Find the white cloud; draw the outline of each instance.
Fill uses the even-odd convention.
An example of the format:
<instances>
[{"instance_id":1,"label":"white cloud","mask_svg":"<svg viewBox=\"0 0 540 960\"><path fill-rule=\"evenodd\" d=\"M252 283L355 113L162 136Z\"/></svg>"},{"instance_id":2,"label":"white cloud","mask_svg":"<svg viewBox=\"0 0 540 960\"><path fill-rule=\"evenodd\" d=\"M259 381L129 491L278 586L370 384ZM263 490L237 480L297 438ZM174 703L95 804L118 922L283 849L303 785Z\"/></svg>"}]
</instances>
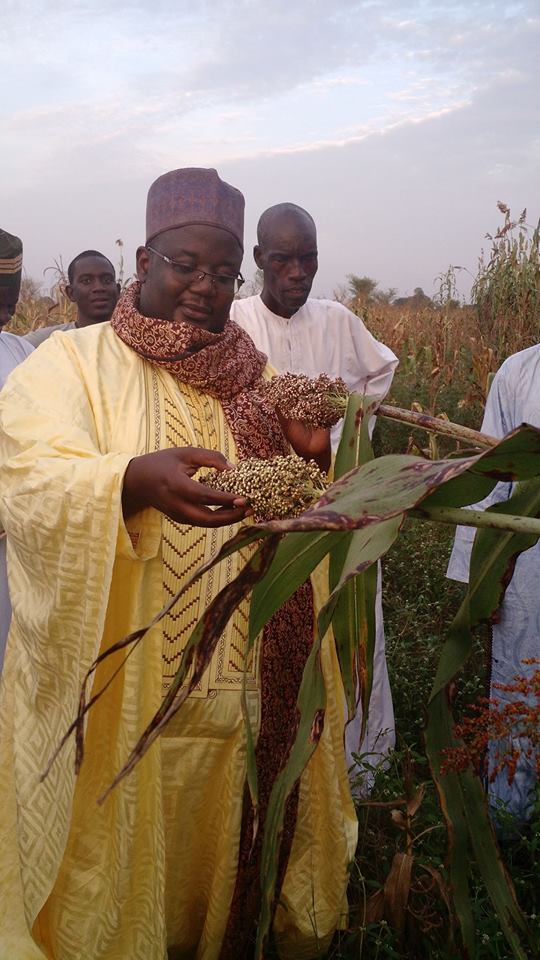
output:
<instances>
[{"instance_id":1,"label":"white cloud","mask_svg":"<svg viewBox=\"0 0 540 960\"><path fill-rule=\"evenodd\" d=\"M386 198L408 218L416 208L422 220L438 191L467 194L473 180L486 195L495 189L527 188L537 153L540 22L535 1L512 3L477 0L432 4L417 0L374 2L311 0L225 0L197 4L155 0L150 9L142 0L120 0L113 6L103 0L54 0L4 0L0 30L0 58L10 76L11 101L3 106L0 120L8 150L3 151L0 206L12 229L24 233L27 262L36 275L58 252L107 243L121 234L132 245L140 240L146 186L165 169L186 164L219 165L243 182L257 211L286 195L316 206L338 246L359 206L348 199L348 191L361 195L365 185L384 211ZM371 211L372 251L391 250L397 275L380 278L388 285L403 284L412 249L398 222ZM329 293L331 270L345 276L332 249L320 276ZM419 236L417 258L443 257L430 240L423 255ZM324 211L323 198L337 214Z\"/></svg>"}]
</instances>

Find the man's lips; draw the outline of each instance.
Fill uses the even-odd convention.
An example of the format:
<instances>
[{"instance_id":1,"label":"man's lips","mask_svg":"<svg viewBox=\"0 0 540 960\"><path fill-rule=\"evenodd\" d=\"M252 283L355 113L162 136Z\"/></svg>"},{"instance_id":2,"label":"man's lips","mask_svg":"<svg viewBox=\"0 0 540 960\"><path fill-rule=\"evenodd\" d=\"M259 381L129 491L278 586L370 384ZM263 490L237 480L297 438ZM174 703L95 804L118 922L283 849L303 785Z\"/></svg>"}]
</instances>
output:
<instances>
[{"instance_id":1,"label":"man's lips","mask_svg":"<svg viewBox=\"0 0 540 960\"><path fill-rule=\"evenodd\" d=\"M105 295L98 297L92 298L90 301L92 305L97 306L101 306L110 305L112 298Z\"/></svg>"},{"instance_id":2,"label":"man's lips","mask_svg":"<svg viewBox=\"0 0 540 960\"><path fill-rule=\"evenodd\" d=\"M205 318L211 316L212 312L211 308L198 304L189 303L185 303L181 305L182 311L189 315L194 316L198 318Z\"/></svg>"}]
</instances>

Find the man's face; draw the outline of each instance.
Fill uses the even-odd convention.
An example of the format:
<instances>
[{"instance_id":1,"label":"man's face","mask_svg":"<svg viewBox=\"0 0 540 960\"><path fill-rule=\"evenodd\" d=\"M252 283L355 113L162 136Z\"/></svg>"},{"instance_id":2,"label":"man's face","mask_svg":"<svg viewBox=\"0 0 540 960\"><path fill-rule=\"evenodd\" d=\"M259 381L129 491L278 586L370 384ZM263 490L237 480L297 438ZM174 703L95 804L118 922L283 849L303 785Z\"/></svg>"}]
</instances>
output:
<instances>
[{"instance_id":1,"label":"man's face","mask_svg":"<svg viewBox=\"0 0 540 960\"><path fill-rule=\"evenodd\" d=\"M95 256L89 256L76 261L73 271L73 282L66 287L66 293L70 300L76 304L78 309L78 325L81 326L110 320L120 292L120 288L116 281L115 273L109 261L104 258Z\"/></svg>"},{"instance_id":2,"label":"man's face","mask_svg":"<svg viewBox=\"0 0 540 960\"><path fill-rule=\"evenodd\" d=\"M15 313L20 290L20 281L17 285L11 286L5 285L0 285L0 330L7 326Z\"/></svg>"},{"instance_id":3,"label":"man's face","mask_svg":"<svg viewBox=\"0 0 540 960\"><path fill-rule=\"evenodd\" d=\"M255 247L254 256L258 267L263 270L264 276L263 290L261 295L264 303L273 313L288 318L298 311L308 298L318 268L316 228L306 216L290 213L278 215L267 230L261 244Z\"/></svg>"},{"instance_id":4,"label":"man's face","mask_svg":"<svg viewBox=\"0 0 540 960\"><path fill-rule=\"evenodd\" d=\"M237 240L226 231L216 227L203 225L190 225L163 232L148 244L156 253L143 246L137 253L137 274L141 284L140 311L146 316L177 322L186 322L212 332L222 332L228 317L235 290L234 279L239 274L242 258L242 251ZM165 261L158 254L164 255L175 261L174 265Z\"/></svg>"}]
</instances>

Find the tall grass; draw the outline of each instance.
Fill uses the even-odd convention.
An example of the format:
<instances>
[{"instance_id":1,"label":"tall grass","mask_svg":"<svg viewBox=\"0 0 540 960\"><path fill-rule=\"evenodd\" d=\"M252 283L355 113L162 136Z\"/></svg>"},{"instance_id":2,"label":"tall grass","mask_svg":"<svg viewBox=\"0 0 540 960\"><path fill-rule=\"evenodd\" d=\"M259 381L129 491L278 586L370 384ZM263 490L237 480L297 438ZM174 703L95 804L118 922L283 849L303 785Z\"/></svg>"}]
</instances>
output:
<instances>
[{"instance_id":1,"label":"tall grass","mask_svg":"<svg viewBox=\"0 0 540 960\"><path fill-rule=\"evenodd\" d=\"M40 286L30 278L24 277L21 286L21 291L16 312L9 327L10 332L22 335L49 325L67 323L75 320L77 315L76 307L68 298L65 292L67 278L60 258L47 272L52 273L52 282L49 292L45 294L40 293Z\"/></svg>"},{"instance_id":2,"label":"tall grass","mask_svg":"<svg viewBox=\"0 0 540 960\"><path fill-rule=\"evenodd\" d=\"M513 325L513 337L518 340L523 348L538 342L540 326L540 221L534 230L526 222L526 208L516 220L512 219L510 208L500 201L497 206L504 217L504 224L492 235L488 233L487 237L491 242L491 250L487 257L482 253L479 259L478 273L473 286L472 293L482 334L494 349L500 351L505 349L509 324Z\"/></svg>"}]
</instances>

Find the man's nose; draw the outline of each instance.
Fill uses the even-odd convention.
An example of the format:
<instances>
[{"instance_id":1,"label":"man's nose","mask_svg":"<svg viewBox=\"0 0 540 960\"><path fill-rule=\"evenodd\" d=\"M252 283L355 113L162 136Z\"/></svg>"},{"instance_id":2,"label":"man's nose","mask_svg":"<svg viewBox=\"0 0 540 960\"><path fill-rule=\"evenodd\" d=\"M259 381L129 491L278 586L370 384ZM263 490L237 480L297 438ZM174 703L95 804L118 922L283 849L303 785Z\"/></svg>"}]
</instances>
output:
<instances>
[{"instance_id":1,"label":"man's nose","mask_svg":"<svg viewBox=\"0 0 540 960\"><path fill-rule=\"evenodd\" d=\"M190 284L191 288L194 285L201 286L203 283L207 291L213 292L215 288L215 281L214 277L210 274L206 272L202 271L198 271L195 277L191 280Z\"/></svg>"},{"instance_id":2,"label":"man's nose","mask_svg":"<svg viewBox=\"0 0 540 960\"><path fill-rule=\"evenodd\" d=\"M290 261L289 277L297 279L304 279L307 275L307 271L305 265L300 258L296 258Z\"/></svg>"}]
</instances>

